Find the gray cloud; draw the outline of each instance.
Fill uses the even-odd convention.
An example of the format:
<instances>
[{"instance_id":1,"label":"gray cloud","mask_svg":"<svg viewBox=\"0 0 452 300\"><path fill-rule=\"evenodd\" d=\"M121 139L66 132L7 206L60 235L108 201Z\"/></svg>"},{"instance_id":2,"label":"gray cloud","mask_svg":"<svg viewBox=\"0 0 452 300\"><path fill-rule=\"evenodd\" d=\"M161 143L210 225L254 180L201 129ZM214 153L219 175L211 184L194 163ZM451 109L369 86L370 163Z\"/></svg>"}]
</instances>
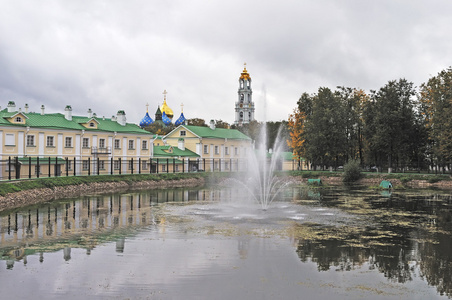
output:
<instances>
[{"instance_id":1,"label":"gray cloud","mask_svg":"<svg viewBox=\"0 0 452 300\"><path fill-rule=\"evenodd\" d=\"M30 1L4 1L0 15L0 97L3 108L9 100L15 100L18 107L28 103L36 112L43 103L50 111L61 112L66 104L72 104L75 114L85 114L89 107L99 115L109 117L121 109L126 110L128 121L138 123L143 116L146 102L152 115L163 99L162 93L165 88L168 92L168 103L177 116L180 112L180 104L184 102L184 113L188 118L221 119L232 123L234 119L234 103L237 97L238 78L245 62L253 80L254 99L257 106L257 117L262 120L265 101L267 109L266 117L270 120L286 119L302 92L315 92L319 86L333 87L340 85L377 90L389 80L404 77L418 85L450 65L452 42L448 37L452 22L450 15L452 3L446 0L422 1L238 1L69 1Z\"/></svg>"}]
</instances>

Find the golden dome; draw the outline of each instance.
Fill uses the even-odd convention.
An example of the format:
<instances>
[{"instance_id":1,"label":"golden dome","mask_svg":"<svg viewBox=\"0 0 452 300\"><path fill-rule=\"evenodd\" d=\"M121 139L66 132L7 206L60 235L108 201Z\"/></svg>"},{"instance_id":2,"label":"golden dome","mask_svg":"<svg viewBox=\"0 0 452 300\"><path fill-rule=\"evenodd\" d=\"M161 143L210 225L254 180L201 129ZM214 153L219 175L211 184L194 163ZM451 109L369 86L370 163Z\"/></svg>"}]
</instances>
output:
<instances>
[{"instance_id":1,"label":"golden dome","mask_svg":"<svg viewBox=\"0 0 452 300\"><path fill-rule=\"evenodd\" d=\"M172 109L170 108L169 107L166 102L166 95L167 93L165 89L163 93L164 95L164 101L160 108L162 115L164 111L167 117L172 118L174 114L173 113Z\"/></svg>"},{"instance_id":2,"label":"golden dome","mask_svg":"<svg viewBox=\"0 0 452 300\"><path fill-rule=\"evenodd\" d=\"M165 112L166 115L170 118L172 118L174 114L173 113L172 109L170 108L169 107L166 102L166 98L160 108L162 113Z\"/></svg>"},{"instance_id":3,"label":"golden dome","mask_svg":"<svg viewBox=\"0 0 452 300\"><path fill-rule=\"evenodd\" d=\"M249 74L246 69L246 62L244 65L244 68L239 79L249 80L251 79Z\"/></svg>"}]
</instances>

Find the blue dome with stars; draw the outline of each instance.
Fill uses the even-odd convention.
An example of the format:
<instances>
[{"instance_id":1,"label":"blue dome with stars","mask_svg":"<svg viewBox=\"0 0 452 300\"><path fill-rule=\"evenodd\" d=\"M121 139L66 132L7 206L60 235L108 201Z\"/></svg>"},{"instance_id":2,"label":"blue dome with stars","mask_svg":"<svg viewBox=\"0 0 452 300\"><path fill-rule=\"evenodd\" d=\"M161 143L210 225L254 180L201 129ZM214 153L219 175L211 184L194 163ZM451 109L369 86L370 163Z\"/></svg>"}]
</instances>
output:
<instances>
[{"instance_id":1,"label":"blue dome with stars","mask_svg":"<svg viewBox=\"0 0 452 300\"><path fill-rule=\"evenodd\" d=\"M183 113L184 112L182 112L179 118L176 120L175 125L177 126L181 125L185 125L186 118L185 117Z\"/></svg>"},{"instance_id":2,"label":"blue dome with stars","mask_svg":"<svg viewBox=\"0 0 452 300\"><path fill-rule=\"evenodd\" d=\"M144 117L140 122L139 124L141 128L142 128L146 127L150 125L154 122L152 118L149 115L147 111Z\"/></svg>"},{"instance_id":3,"label":"blue dome with stars","mask_svg":"<svg viewBox=\"0 0 452 300\"><path fill-rule=\"evenodd\" d=\"M162 120L165 125L167 126L171 124L171 119L167 116L165 112L163 112L162 116Z\"/></svg>"}]
</instances>

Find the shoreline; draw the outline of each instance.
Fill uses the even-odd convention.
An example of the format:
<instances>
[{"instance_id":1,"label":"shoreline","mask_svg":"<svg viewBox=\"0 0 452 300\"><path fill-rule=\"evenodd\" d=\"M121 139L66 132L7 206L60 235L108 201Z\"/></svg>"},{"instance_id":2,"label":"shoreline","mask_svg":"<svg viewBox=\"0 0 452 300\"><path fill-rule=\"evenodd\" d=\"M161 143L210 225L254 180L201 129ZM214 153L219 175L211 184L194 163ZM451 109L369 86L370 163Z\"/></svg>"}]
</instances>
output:
<instances>
[{"instance_id":1,"label":"shoreline","mask_svg":"<svg viewBox=\"0 0 452 300\"><path fill-rule=\"evenodd\" d=\"M93 193L106 193L140 189L194 187L206 185L206 177L193 177L174 180L146 180L130 182L123 181L107 182L94 182L86 184L59 186L51 188L39 188L10 193L0 197L0 212L18 208L29 205L37 204L55 200L80 196ZM390 180L396 190L409 188L416 189L452 189L452 181L448 180L444 180L432 183L427 180L414 179L404 183L398 179L386 179L384 175L377 177L363 178L352 184L373 187L378 187L382 180ZM325 185L343 185L341 176L320 176L318 177ZM307 184L308 179L301 176L287 176L294 182Z\"/></svg>"},{"instance_id":2,"label":"shoreline","mask_svg":"<svg viewBox=\"0 0 452 300\"><path fill-rule=\"evenodd\" d=\"M201 177L173 180L159 180L161 181L150 180L138 181L130 183L124 181L114 182L95 182L87 184L72 185L50 188L42 188L26 190L8 194L4 196L0 196L0 212L17 208L29 205L37 204L55 200L80 196L93 193L108 193L113 192L126 191L131 189L135 190L153 188L166 188L171 187L175 188L184 187L195 187L205 185L205 178Z\"/></svg>"}]
</instances>

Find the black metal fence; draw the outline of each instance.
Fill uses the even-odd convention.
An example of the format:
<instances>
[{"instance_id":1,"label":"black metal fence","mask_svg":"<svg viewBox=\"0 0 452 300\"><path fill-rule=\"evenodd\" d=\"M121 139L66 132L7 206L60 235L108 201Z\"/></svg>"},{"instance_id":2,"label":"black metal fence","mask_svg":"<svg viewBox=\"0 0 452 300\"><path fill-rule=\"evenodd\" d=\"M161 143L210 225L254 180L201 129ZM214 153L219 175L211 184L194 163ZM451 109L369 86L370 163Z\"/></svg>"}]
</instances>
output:
<instances>
[{"instance_id":1,"label":"black metal fence","mask_svg":"<svg viewBox=\"0 0 452 300\"><path fill-rule=\"evenodd\" d=\"M54 157L9 157L5 160L0 160L0 180L26 179L46 177L73 176L117 175L126 174L142 174L175 173L204 172L234 172L247 170L247 159L232 158L228 159L221 158L215 159L197 159L157 158L147 159L137 158L94 158L90 157L82 158L68 157L64 158Z\"/></svg>"}]
</instances>

